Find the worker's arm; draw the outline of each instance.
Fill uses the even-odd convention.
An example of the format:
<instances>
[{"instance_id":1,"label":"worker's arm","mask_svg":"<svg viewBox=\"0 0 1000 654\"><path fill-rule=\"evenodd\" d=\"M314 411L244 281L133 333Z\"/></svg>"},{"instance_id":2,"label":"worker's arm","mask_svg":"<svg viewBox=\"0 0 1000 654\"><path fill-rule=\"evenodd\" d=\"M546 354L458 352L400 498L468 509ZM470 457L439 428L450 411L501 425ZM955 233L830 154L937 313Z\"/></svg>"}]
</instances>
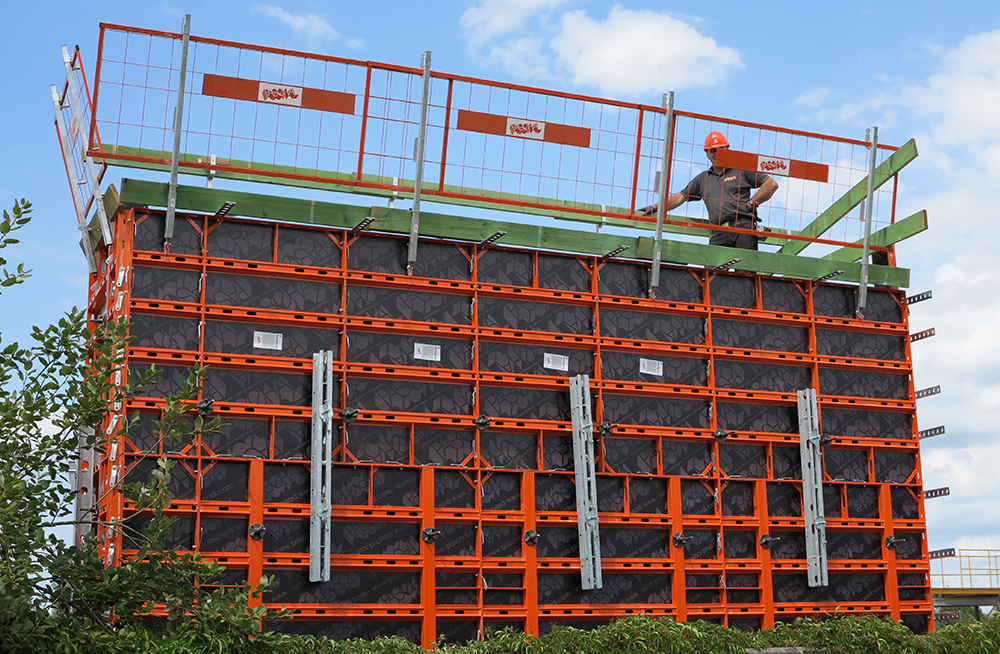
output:
<instances>
[{"instance_id":1,"label":"worker's arm","mask_svg":"<svg viewBox=\"0 0 1000 654\"><path fill-rule=\"evenodd\" d=\"M758 206L772 197L779 187L777 183L774 179L769 177L761 186L757 192L750 200L749 202L751 206Z\"/></svg>"},{"instance_id":2,"label":"worker's arm","mask_svg":"<svg viewBox=\"0 0 1000 654\"><path fill-rule=\"evenodd\" d=\"M670 211L677 208L688 200L688 197L682 193L675 193L667 196L665 211ZM659 207L654 204L640 209L635 212L639 215L654 215ZM775 184L775 191L777 187Z\"/></svg>"}]
</instances>

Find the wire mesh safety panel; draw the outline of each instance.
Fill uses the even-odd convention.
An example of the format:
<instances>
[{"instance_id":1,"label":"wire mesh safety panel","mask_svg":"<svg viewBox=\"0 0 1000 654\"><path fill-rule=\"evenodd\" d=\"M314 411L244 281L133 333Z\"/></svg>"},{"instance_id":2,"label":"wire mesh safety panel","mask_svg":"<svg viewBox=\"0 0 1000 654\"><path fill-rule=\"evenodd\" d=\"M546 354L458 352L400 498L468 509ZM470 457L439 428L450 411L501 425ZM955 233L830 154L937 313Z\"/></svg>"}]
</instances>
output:
<instances>
[{"instance_id":1,"label":"wire mesh safety panel","mask_svg":"<svg viewBox=\"0 0 1000 654\"><path fill-rule=\"evenodd\" d=\"M57 136L61 146L65 145L69 156L64 159L69 183L75 206L80 208L80 214L85 217L90 211L94 195L94 189L86 161L88 146L88 131L92 122L91 110L93 105L84 65L78 46L71 54L70 65L76 88L80 95L78 106L74 104L68 80L58 86L57 100L65 132L58 129L58 121L53 121L57 126ZM97 165L96 170L99 180L103 178L107 166Z\"/></svg>"},{"instance_id":2,"label":"wire mesh safety panel","mask_svg":"<svg viewBox=\"0 0 1000 654\"><path fill-rule=\"evenodd\" d=\"M102 452L96 472L102 553L111 564L132 550L146 518L112 486L116 480L148 477L158 455L172 459L173 546L226 564L228 584L274 575L279 585L266 601L292 607L295 617L268 627L345 638L395 633L419 643L473 641L486 630L512 627L538 634L564 623L584 628L638 611L752 629L807 615L872 612L900 619L919 632L933 625L907 315L899 291L872 290L868 321L853 317L853 286L777 279L682 267L663 267L658 300L644 299L649 264L425 239L413 277L405 277L406 240L400 237L181 214L169 254L161 251L164 214L140 208L118 212L112 262L92 289L89 315L131 318L128 375L156 366L163 373L101 429L117 438ZM332 565L330 582L308 582L311 385L312 352L332 351L336 408L332 482ZM818 390L822 432L833 440L824 450L824 485L831 584L820 589L807 587L795 391L808 386ZM579 373L591 376L603 588L581 590L568 378ZM174 444L159 437L154 422L189 366L208 364L203 394L226 425L219 435Z\"/></svg>"},{"instance_id":3,"label":"wire mesh safety panel","mask_svg":"<svg viewBox=\"0 0 1000 654\"><path fill-rule=\"evenodd\" d=\"M325 56L191 37L180 164L184 170L253 176L279 182L375 192L412 192L416 173L415 149L421 105L421 69ZM430 87L422 193L435 200L455 202L481 201L497 208L527 208L595 222L613 216L651 222L636 211L656 202L655 181L662 162L666 109L432 72ZM701 148L708 131L723 131L742 165L776 176L781 186L759 216L778 238L851 244L865 236L861 214L841 221L858 203L835 204L867 176L868 149L864 140L839 138L675 111L668 190L676 192L708 165ZM181 35L102 24L90 152L110 162L169 164ZM874 231L893 222L895 183L885 184L899 168L884 165L896 148L879 145L876 160L888 172L877 179L872 226ZM668 219L668 224L707 227L700 203L692 203ZM817 227L816 218L825 214L836 223L831 231Z\"/></svg>"}]
</instances>

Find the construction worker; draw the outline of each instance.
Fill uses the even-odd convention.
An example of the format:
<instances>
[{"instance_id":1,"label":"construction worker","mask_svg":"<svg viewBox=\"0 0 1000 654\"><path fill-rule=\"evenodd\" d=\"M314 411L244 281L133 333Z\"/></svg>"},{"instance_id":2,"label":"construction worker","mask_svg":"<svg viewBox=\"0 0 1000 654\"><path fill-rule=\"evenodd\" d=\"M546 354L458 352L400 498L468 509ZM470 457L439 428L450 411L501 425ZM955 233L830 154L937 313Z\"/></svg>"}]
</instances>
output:
<instances>
[{"instance_id":1,"label":"construction worker","mask_svg":"<svg viewBox=\"0 0 1000 654\"><path fill-rule=\"evenodd\" d=\"M759 205L771 198L778 188L778 184L766 174L726 168L716 165L717 151L729 147L729 142L721 132L713 131L706 136L704 149L712 166L698 175L679 193L670 194L666 200L666 211L670 211L691 200L704 200L711 224L753 229L757 220L756 210ZM757 250L758 235L718 231L712 231L709 244ZM639 210L639 215L650 215L656 212L658 206L652 205ZM752 189L758 190L751 196Z\"/></svg>"}]
</instances>

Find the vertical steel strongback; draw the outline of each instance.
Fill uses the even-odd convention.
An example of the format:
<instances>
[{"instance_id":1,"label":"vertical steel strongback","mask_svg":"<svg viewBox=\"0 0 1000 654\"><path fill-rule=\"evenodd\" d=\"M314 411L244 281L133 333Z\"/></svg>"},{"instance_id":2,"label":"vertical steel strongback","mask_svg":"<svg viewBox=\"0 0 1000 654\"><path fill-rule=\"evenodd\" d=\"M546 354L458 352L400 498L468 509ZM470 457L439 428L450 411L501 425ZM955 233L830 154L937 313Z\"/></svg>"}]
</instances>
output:
<instances>
[{"instance_id":1,"label":"vertical steel strongback","mask_svg":"<svg viewBox=\"0 0 1000 654\"><path fill-rule=\"evenodd\" d=\"M813 587L828 586L827 552L824 499L823 495L821 449L818 416L817 394L813 388L797 391L800 440L800 450L802 474L802 497L808 571L808 586Z\"/></svg>"},{"instance_id":2,"label":"vertical steel strongback","mask_svg":"<svg viewBox=\"0 0 1000 654\"><path fill-rule=\"evenodd\" d=\"M333 360L332 351L317 351L313 356L311 444L310 503L309 578L312 582L330 580L331 518L331 488L330 484L333 434L333 397L334 385L332 364Z\"/></svg>"},{"instance_id":3,"label":"vertical steel strongback","mask_svg":"<svg viewBox=\"0 0 1000 654\"><path fill-rule=\"evenodd\" d=\"M570 402L571 408L578 522L578 532L581 569L581 581L583 590L599 589L603 586L601 566L600 537L598 519L596 477L594 461L593 428L589 375L576 375L570 379Z\"/></svg>"}]
</instances>

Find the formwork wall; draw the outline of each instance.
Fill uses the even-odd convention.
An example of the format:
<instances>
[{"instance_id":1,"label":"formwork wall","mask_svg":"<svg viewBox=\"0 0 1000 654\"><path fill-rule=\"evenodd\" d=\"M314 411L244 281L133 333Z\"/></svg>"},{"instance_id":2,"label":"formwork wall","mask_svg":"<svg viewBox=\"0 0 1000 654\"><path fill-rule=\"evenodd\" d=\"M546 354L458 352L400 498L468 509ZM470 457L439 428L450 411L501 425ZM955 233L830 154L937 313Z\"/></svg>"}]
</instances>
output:
<instances>
[{"instance_id":1,"label":"formwork wall","mask_svg":"<svg viewBox=\"0 0 1000 654\"><path fill-rule=\"evenodd\" d=\"M755 629L807 615L869 612L893 616L919 632L929 628L932 617L908 326L902 292L872 289L865 321L853 317L856 287L683 267L663 267L656 300L647 299L649 263L422 239L413 277L404 272L406 241L396 236L179 214L169 252L163 252L164 215L158 211L121 209L117 215L108 282L91 288L91 313L131 317L130 375L154 365L163 372L141 398L125 403L121 415L140 414L123 441L105 451L98 467L101 521L122 519L141 529L144 518L108 485L118 478L146 479L161 455L173 460L171 513L179 517L170 544L226 564L225 583L254 582L264 573L279 582L265 601L294 609L294 620L269 624L271 628L343 638L395 633L417 642L474 640L485 630L512 627L538 634L562 624L587 628L627 614L646 613ZM357 408L356 421L337 420L333 483L333 569L329 583L308 582L309 482L312 353L333 350L339 410ZM604 588L581 591L568 385L570 375L590 374L595 422L611 428L595 435ZM834 440L823 452L830 586L807 586L796 390L818 389L822 432ZM168 395L195 364L209 365L203 393L225 424L220 436L178 444L160 439L153 424ZM103 551L112 562L135 546L120 530L100 528ZM415 358L415 345L440 347L438 360ZM281 334L281 349L254 347L256 333L263 344ZM420 539L428 526L443 532L433 544ZM721 443L711 436L716 427L737 432ZM678 531L693 537L682 549L670 542ZM767 550L758 543L763 534L781 538ZM260 540L247 535L256 522L266 527ZM473 422L482 415L492 419L483 432ZM536 545L524 542L528 531L540 534ZM889 535L903 541L887 549Z\"/></svg>"}]
</instances>

